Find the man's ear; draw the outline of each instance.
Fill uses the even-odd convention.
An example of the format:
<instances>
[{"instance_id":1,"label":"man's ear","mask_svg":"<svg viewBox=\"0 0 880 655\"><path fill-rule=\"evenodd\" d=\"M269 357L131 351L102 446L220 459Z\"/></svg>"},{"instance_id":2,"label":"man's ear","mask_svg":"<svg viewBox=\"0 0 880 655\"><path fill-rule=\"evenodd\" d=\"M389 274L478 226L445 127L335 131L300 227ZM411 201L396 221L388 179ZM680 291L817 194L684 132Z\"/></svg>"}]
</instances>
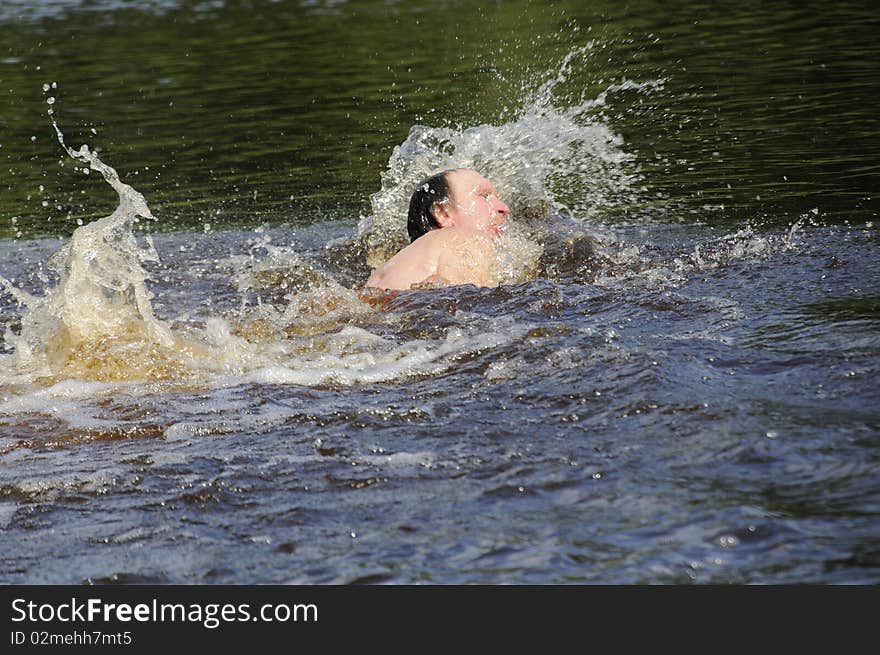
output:
<instances>
[{"instance_id":1,"label":"man's ear","mask_svg":"<svg viewBox=\"0 0 880 655\"><path fill-rule=\"evenodd\" d=\"M453 226L454 222L447 208L447 202L438 201L433 203L431 210L434 217L438 225L442 228Z\"/></svg>"}]
</instances>

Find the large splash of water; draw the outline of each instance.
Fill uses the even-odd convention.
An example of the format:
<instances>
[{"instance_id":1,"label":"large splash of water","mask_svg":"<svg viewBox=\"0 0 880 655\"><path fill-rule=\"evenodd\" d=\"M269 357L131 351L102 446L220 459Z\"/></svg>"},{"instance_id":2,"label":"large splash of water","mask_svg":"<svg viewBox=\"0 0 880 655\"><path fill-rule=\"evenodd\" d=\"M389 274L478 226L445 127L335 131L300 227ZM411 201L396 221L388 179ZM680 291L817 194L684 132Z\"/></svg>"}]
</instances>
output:
<instances>
[{"instance_id":1,"label":"large splash of water","mask_svg":"<svg viewBox=\"0 0 880 655\"><path fill-rule=\"evenodd\" d=\"M626 150L622 138L596 115L596 108L605 104L608 95L623 89L648 92L663 83L656 80L639 83L628 81L610 86L595 98L582 97L571 103L560 103L555 90L569 80L575 70L590 65L591 45L571 50L543 84L527 95L518 114L511 121L464 128L413 126L403 144L395 148L382 178L382 189L371 197L372 215L361 220L359 231L366 244L369 265L378 266L406 242L405 223L409 196L420 181L433 173L452 168L474 168L493 181L510 208L513 228L507 235L508 265L500 278L504 281L516 281L533 275L546 238L562 230L568 234L617 207L633 202L638 192L635 154ZM579 190L574 199L563 203L563 191ZM567 226L560 225L560 216L570 219Z\"/></svg>"},{"instance_id":2,"label":"large splash of water","mask_svg":"<svg viewBox=\"0 0 880 655\"><path fill-rule=\"evenodd\" d=\"M17 332L8 327L3 338L15 351L0 358L12 364L0 379L0 385L51 387L54 396L95 395L99 390L88 384L77 391L66 382L73 380L110 383L156 381L194 385L239 384L247 381L306 384L350 384L391 379L443 370L461 353L492 346L511 338L514 331L482 330L472 335L458 331L400 342L351 323L369 312L382 298L362 302L356 289L345 286L292 248L259 241L247 257L233 257L233 280L242 299L255 292L266 302L200 315L191 321L173 322L155 316L146 265L160 260L152 239L140 243L134 232L141 218L155 220L142 194L120 180L118 173L85 145L76 150L65 146L62 131L56 126L59 141L69 155L100 174L117 193L120 201L114 213L76 229L70 240L51 257L50 265L58 274L58 282L42 295L31 295L1 277L0 284L25 308ZM45 408L45 392L39 391L0 402L0 414ZM385 324L382 312L366 322L368 327Z\"/></svg>"},{"instance_id":3,"label":"large splash of water","mask_svg":"<svg viewBox=\"0 0 880 655\"><path fill-rule=\"evenodd\" d=\"M7 334L5 339L14 346L18 368L41 372L49 376L71 365L88 368L107 354L107 343L119 343L119 335L125 335L131 350L159 350L173 348L174 339L167 327L154 316L143 263L157 260L158 256L149 237L143 245L134 236L134 226L141 218L155 220L143 196L130 186L122 182L114 169L103 162L84 144L77 151L65 145L62 133L53 119L53 124L60 143L71 157L87 165L89 170L99 172L118 195L119 203L113 214L76 229L70 240L48 262L59 276L58 284L42 297L33 296L15 288L8 282L4 284L28 310L23 316L20 334ZM119 352L113 359L126 359L125 367L130 369L132 362L127 353Z\"/></svg>"},{"instance_id":4,"label":"large splash of water","mask_svg":"<svg viewBox=\"0 0 880 655\"><path fill-rule=\"evenodd\" d=\"M528 98L512 121L464 128L414 126L389 159L380 191L372 196L373 215L362 220L354 237L327 244L320 257L306 257L294 247L260 241L247 256L230 258L231 275L242 302L234 311L216 311L176 325L155 316L145 265L159 261L155 246L148 237L139 242L134 232L140 219L155 220L144 198L85 145L76 150L68 147L54 119L58 139L67 154L100 174L120 198L114 213L75 230L70 240L50 259L59 281L42 296L29 295L1 278L0 283L25 307L19 331L6 330L5 341L15 349L13 355L1 355L24 380L45 385L71 379L107 381L182 380L187 383L261 381L307 384L370 382L445 370L460 353L485 348L515 338L526 326L501 325L496 318L475 322L472 330L409 331L397 323L386 297L358 293L368 271L404 244L406 207L413 187L427 175L450 167L474 167L492 179L512 209L512 228L502 237L498 266L501 284L577 273L577 281L600 285L676 282L691 271L715 265L723 259L762 252L771 243L753 233L736 235L719 246L667 257L665 261L644 257L639 248L610 239L600 240L603 213L633 202L640 192L635 154L626 150L620 137L592 111L621 88L649 93L660 81L616 83L594 98L558 103L556 88L568 80L574 67L588 64L590 48L574 49ZM578 191L564 203L560 191ZM247 304L247 296L255 295L260 302Z\"/></svg>"}]
</instances>

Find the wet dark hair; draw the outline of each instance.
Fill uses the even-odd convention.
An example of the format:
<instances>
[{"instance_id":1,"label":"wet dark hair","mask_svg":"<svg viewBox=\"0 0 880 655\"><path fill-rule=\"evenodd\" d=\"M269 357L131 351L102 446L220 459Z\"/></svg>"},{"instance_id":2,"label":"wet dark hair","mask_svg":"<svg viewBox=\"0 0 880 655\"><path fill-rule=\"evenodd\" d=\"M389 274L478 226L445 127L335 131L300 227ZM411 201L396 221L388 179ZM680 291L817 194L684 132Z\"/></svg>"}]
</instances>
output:
<instances>
[{"instance_id":1,"label":"wet dark hair","mask_svg":"<svg viewBox=\"0 0 880 655\"><path fill-rule=\"evenodd\" d=\"M450 195L446 176L449 171L445 171L434 175L420 182L418 186L412 195L409 206L407 228L411 242L428 232L440 227L432 210L434 203L446 201Z\"/></svg>"}]
</instances>

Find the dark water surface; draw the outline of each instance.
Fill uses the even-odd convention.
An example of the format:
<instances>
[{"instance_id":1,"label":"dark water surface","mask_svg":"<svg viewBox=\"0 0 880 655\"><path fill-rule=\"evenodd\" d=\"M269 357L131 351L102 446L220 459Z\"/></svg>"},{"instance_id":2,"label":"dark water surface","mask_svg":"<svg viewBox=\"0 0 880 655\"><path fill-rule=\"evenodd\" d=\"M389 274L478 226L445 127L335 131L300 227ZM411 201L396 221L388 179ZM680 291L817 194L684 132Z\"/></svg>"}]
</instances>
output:
<instances>
[{"instance_id":1,"label":"dark water surface","mask_svg":"<svg viewBox=\"0 0 880 655\"><path fill-rule=\"evenodd\" d=\"M880 583L880 264L877 223L880 206L880 15L868 2L711 4L642 2L233 2L50 0L0 3L0 581L7 583ZM498 288L460 287L359 298L371 251L398 238L400 199L426 170L448 165L477 166L493 178L529 236L506 245L510 266ZM90 169L62 149L52 119L70 147L88 143L148 204L152 221L131 190L111 191L93 159Z\"/></svg>"}]
</instances>

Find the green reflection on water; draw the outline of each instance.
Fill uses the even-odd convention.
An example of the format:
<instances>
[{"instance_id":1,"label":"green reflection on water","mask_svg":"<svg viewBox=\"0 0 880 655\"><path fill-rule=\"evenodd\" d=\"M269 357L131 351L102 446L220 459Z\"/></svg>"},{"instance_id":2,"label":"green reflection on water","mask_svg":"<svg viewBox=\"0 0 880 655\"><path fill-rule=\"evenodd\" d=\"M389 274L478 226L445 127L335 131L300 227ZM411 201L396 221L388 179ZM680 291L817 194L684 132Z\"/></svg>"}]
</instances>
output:
<instances>
[{"instance_id":1,"label":"green reflection on water","mask_svg":"<svg viewBox=\"0 0 880 655\"><path fill-rule=\"evenodd\" d=\"M163 230L347 218L366 212L389 156L414 124L465 126L509 121L571 48L594 44L586 63L556 90L560 105L598 97L611 83L663 79L664 87L651 94L619 91L594 111L625 139L644 176L643 200L612 219L785 223L817 206L826 220L873 218L878 212L877 190L880 179L880 119L876 110L880 55L876 40L880 20L868 2L822 3L768 2L719 7L709 3L601 2L278 2L254 1L182 2L161 11L128 8L106 11L77 9L28 20L26 13L0 26L0 163L0 237L70 234L78 222L107 214L116 205L112 192L100 180L74 173L54 137L41 84L58 81L56 115L70 145L87 142L131 184L144 193Z\"/></svg>"}]
</instances>

